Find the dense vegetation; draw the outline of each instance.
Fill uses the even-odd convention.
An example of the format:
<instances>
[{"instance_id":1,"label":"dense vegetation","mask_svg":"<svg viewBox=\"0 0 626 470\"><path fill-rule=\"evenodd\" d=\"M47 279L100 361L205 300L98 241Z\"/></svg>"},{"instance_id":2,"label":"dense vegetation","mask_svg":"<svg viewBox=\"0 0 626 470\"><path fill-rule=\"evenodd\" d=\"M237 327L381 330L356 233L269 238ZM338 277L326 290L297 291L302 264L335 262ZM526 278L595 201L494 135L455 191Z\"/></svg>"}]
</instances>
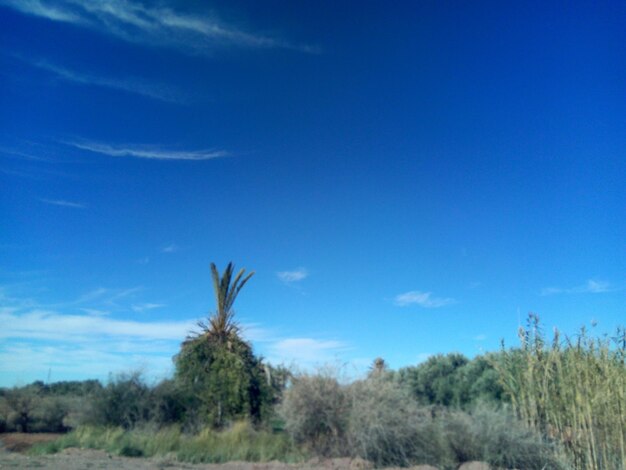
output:
<instances>
[{"instance_id":1,"label":"dense vegetation","mask_svg":"<svg viewBox=\"0 0 626 470\"><path fill-rule=\"evenodd\" d=\"M217 309L196 332L185 339L175 359L175 377L149 386L137 372L111 377L106 385L94 380L48 384L39 381L27 386L0 390L0 431L61 432L72 431L57 441L40 447L34 452L54 452L69 446L100 448L123 455L136 456L170 455L185 461L220 462L235 459L300 461L308 456L365 458L378 466L404 466L425 462L443 469L455 469L462 461L483 460L498 468L620 470L626 461L626 334L620 330L615 338L593 339L583 330L577 337L561 339L557 332L549 345L542 334L537 316L530 316L528 327L520 331L521 346L469 359L458 353L433 356L421 364L390 371L382 358L375 360L368 375L360 380L341 380L338 371L330 369L294 374L285 368L271 366L255 355L250 344L241 338L232 307L239 292L252 275L242 270L235 275L232 263L221 273L211 264Z\"/></svg>"}]
</instances>

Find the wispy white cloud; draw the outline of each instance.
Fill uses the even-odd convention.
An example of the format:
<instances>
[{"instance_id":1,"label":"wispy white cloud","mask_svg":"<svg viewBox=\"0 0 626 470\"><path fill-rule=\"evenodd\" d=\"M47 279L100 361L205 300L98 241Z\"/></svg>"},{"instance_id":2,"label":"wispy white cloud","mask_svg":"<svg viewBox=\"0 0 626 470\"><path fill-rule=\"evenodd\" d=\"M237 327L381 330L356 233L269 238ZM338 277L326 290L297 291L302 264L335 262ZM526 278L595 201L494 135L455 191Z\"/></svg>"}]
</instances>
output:
<instances>
[{"instance_id":1,"label":"wispy white cloud","mask_svg":"<svg viewBox=\"0 0 626 470\"><path fill-rule=\"evenodd\" d=\"M449 298L434 297L431 292L410 291L405 293L397 295L394 299L394 304L401 307L413 305L417 305L426 308L437 308L442 307L456 303L455 299Z\"/></svg>"},{"instance_id":2,"label":"wispy white cloud","mask_svg":"<svg viewBox=\"0 0 626 470\"><path fill-rule=\"evenodd\" d=\"M99 287L81 295L78 299L72 302L77 304L91 301L102 297L111 290L103 287Z\"/></svg>"},{"instance_id":3,"label":"wispy white cloud","mask_svg":"<svg viewBox=\"0 0 626 470\"><path fill-rule=\"evenodd\" d=\"M1 0L0 5L7 6L13 8L23 13L41 17L54 21L74 23L81 23L81 17L73 13L64 5L56 5L51 2L43 0Z\"/></svg>"},{"instance_id":4,"label":"wispy white cloud","mask_svg":"<svg viewBox=\"0 0 626 470\"><path fill-rule=\"evenodd\" d=\"M66 144L79 149L115 157L128 157L163 160L188 160L192 161L207 160L221 157L225 157L229 155L226 151L220 150L198 150L194 151L178 150L167 150L159 147L149 146L136 146L112 145L103 143L86 141L76 141L74 142L65 142Z\"/></svg>"},{"instance_id":5,"label":"wispy white cloud","mask_svg":"<svg viewBox=\"0 0 626 470\"><path fill-rule=\"evenodd\" d=\"M195 325L195 321L191 320L162 322L142 322L127 320L122 320L100 315L83 315L60 313L54 310L35 309L22 313L7 311L0 311L0 322L4 326L0 331L0 338L42 339L51 340L61 340L67 342L90 342L95 334L102 337L131 338L141 338L149 340L182 340Z\"/></svg>"},{"instance_id":6,"label":"wispy white cloud","mask_svg":"<svg viewBox=\"0 0 626 470\"><path fill-rule=\"evenodd\" d=\"M72 70L40 60L34 61L26 61L32 65L45 70L64 80L75 83L85 85L91 85L118 90L130 93L136 94L170 103L184 104L189 102L189 97L179 90L171 86L163 84L152 83L144 79L134 78L121 78L103 77L82 73Z\"/></svg>"},{"instance_id":7,"label":"wispy white cloud","mask_svg":"<svg viewBox=\"0 0 626 470\"><path fill-rule=\"evenodd\" d=\"M614 287L609 282L605 281L589 279L585 284L571 288L548 287L541 290L541 295L546 296L548 295L561 294L595 293L593 294L604 293L614 290Z\"/></svg>"},{"instance_id":8,"label":"wispy white cloud","mask_svg":"<svg viewBox=\"0 0 626 470\"><path fill-rule=\"evenodd\" d=\"M83 209L87 207L87 206L81 203L74 202L65 200L40 199L40 201L45 203L47 204L65 207L77 209Z\"/></svg>"},{"instance_id":9,"label":"wispy white cloud","mask_svg":"<svg viewBox=\"0 0 626 470\"><path fill-rule=\"evenodd\" d=\"M151 310L165 307L165 305L164 304L152 303L143 303L141 304L133 304L131 307L132 310L136 312L140 313Z\"/></svg>"},{"instance_id":10,"label":"wispy white cloud","mask_svg":"<svg viewBox=\"0 0 626 470\"><path fill-rule=\"evenodd\" d=\"M33 380L46 378L48 371L52 371L53 380L96 378L106 378L107 373L142 368L153 377L163 378L172 372L172 357L179 351L181 341L197 326L197 319L185 319L153 321L136 321L121 317L125 312L127 317L133 306L146 309L157 308L157 304L135 302L121 311L118 304L110 310L99 308L103 303L108 304L134 297L138 289L119 289L97 288L75 300L44 307L34 299L25 299L10 295L6 286L0 286L0 380L0 386L11 386L20 381L27 383ZM259 325L243 323L242 336L249 341L271 341L273 336Z\"/></svg>"},{"instance_id":11,"label":"wispy white cloud","mask_svg":"<svg viewBox=\"0 0 626 470\"><path fill-rule=\"evenodd\" d=\"M51 160L40 156L31 155L33 154L5 147L0 146L0 154L16 157L22 159L36 161L42 161L47 162Z\"/></svg>"},{"instance_id":12,"label":"wispy white cloud","mask_svg":"<svg viewBox=\"0 0 626 470\"><path fill-rule=\"evenodd\" d=\"M474 342L475 341L485 341L487 339L487 335L485 334L479 334L473 337Z\"/></svg>"},{"instance_id":13,"label":"wispy white cloud","mask_svg":"<svg viewBox=\"0 0 626 470\"><path fill-rule=\"evenodd\" d=\"M26 14L41 17L53 21L74 24L108 34L129 42L174 47L192 53L205 53L217 47L234 46L252 48L283 48L315 53L320 51L316 48L304 45L297 45L285 40L267 35L252 33L220 21L215 15L183 13L162 5L145 4L123 0L94 1L88 0L1 0L0 5L4 5Z\"/></svg>"},{"instance_id":14,"label":"wispy white cloud","mask_svg":"<svg viewBox=\"0 0 626 470\"><path fill-rule=\"evenodd\" d=\"M277 277L283 282L288 283L298 282L303 280L308 277L309 273L306 269L301 267L291 271L282 271L276 273Z\"/></svg>"},{"instance_id":15,"label":"wispy white cloud","mask_svg":"<svg viewBox=\"0 0 626 470\"><path fill-rule=\"evenodd\" d=\"M90 308L81 308L80 311L82 311L87 314L93 316L105 316L111 314L111 312L107 310L98 309Z\"/></svg>"},{"instance_id":16,"label":"wispy white cloud","mask_svg":"<svg viewBox=\"0 0 626 470\"><path fill-rule=\"evenodd\" d=\"M140 286L129 288L111 288L99 287L83 294L74 300L50 305L38 306L43 308L50 309L80 308L84 311L85 308L110 311L128 310L125 304L134 298L144 289Z\"/></svg>"},{"instance_id":17,"label":"wispy white cloud","mask_svg":"<svg viewBox=\"0 0 626 470\"><path fill-rule=\"evenodd\" d=\"M0 345L0 383L4 386L29 383L35 380L44 380L49 377L54 381L59 380L95 378L105 381L110 373L127 372L131 370L142 370L146 372L146 378L158 380L170 376L173 370L171 345L167 343L128 341L130 342L102 341L86 344L48 344L14 341L3 341Z\"/></svg>"},{"instance_id":18,"label":"wispy white cloud","mask_svg":"<svg viewBox=\"0 0 626 470\"><path fill-rule=\"evenodd\" d=\"M163 247L161 250L162 253L173 253L178 251L179 250L179 246L174 243L168 245Z\"/></svg>"},{"instance_id":19,"label":"wispy white cloud","mask_svg":"<svg viewBox=\"0 0 626 470\"><path fill-rule=\"evenodd\" d=\"M286 363L284 364L297 363L299 366L308 367L316 365L321 365L336 360L339 354L348 350L349 346L345 342L334 340L323 340L306 337L301 338L290 338L278 340L272 343L268 349L268 360L273 363Z\"/></svg>"}]
</instances>

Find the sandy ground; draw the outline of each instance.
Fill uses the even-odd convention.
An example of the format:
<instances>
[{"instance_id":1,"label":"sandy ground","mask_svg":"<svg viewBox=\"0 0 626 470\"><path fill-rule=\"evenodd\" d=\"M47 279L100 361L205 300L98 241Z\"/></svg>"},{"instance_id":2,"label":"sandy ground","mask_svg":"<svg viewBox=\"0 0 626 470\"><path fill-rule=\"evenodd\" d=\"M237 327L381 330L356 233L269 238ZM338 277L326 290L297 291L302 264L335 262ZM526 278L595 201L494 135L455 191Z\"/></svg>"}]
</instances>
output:
<instances>
[{"instance_id":1,"label":"sandy ground","mask_svg":"<svg viewBox=\"0 0 626 470\"><path fill-rule=\"evenodd\" d=\"M22 453L35 443L53 440L58 435L50 434L16 434L0 434L2 445L0 449L0 469L36 469L81 470L117 469L124 470L262 470L294 470L298 469L313 470L371 470L371 465L361 459L331 459L322 461L314 460L305 464L291 465L278 462L262 463L238 462L232 462L224 464L189 464L178 462L173 459L163 458L132 458L115 456L103 451L80 449L66 449L58 454L42 456L29 456ZM433 467L425 466L417 466L413 470L438 470Z\"/></svg>"}]
</instances>

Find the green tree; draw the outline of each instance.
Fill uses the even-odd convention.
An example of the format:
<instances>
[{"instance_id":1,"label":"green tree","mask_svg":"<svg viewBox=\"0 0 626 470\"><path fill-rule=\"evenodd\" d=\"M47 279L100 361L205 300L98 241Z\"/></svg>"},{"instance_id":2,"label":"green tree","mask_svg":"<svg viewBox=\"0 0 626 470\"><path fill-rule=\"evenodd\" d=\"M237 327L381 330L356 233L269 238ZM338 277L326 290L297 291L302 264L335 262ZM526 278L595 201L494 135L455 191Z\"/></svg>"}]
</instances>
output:
<instances>
[{"instance_id":1,"label":"green tree","mask_svg":"<svg viewBox=\"0 0 626 470\"><path fill-rule=\"evenodd\" d=\"M216 427L221 427L234 419L248 417L257 420L261 418L265 410L263 405L271 400L271 387L267 387L262 361L254 355L251 346L240 337L240 327L234 319L233 304L238 294L254 273L245 274L245 269L241 269L235 276L233 263L229 263L221 275L213 262L211 268L212 278L216 301L216 309L206 322L199 322L200 331L188 337L183 343L179 354L175 357L176 369L176 378L190 395L194 404L191 408L200 408L200 421L207 422Z\"/></svg>"},{"instance_id":2,"label":"green tree","mask_svg":"<svg viewBox=\"0 0 626 470\"><path fill-rule=\"evenodd\" d=\"M487 402L498 403L506 401L502 387L498 381L498 375L490 361L485 356L478 356L471 361L459 353L444 354L434 355L420 365L400 369L397 374L398 380L412 391L414 397L423 405L436 405L449 406L466 409L470 409L479 402Z\"/></svg>"}]
</instances>

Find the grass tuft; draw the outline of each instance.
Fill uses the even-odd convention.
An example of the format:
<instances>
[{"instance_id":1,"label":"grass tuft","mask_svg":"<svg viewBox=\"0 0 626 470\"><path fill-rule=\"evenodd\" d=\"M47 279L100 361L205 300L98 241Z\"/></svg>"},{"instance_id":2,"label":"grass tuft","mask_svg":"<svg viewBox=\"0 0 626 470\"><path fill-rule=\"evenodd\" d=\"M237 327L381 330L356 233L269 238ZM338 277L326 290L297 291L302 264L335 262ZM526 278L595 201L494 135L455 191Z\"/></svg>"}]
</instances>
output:
<instances>
[{"instance_id":1,"label":"grass tuft","mask_svg":"<svg viewBox=\"0 0 626 470\"><path fill-rule=\"evenodd\" d=\"M79 428L55 441L34 446L29 453L35 455L55 453L69 447L100 449L115 455L134 457L160 457L194 463L220 463L236 460L259 462L278 460L289 462L299 462L304 460L304 455L296 448L285 434L255 429L249 422L238 422L222 432L206 429L195 435L183 434L177 425L157 430L147 428L141 429L125 430L121 428L111 428L87 426Z\"/></svg>"}]
</instances>

